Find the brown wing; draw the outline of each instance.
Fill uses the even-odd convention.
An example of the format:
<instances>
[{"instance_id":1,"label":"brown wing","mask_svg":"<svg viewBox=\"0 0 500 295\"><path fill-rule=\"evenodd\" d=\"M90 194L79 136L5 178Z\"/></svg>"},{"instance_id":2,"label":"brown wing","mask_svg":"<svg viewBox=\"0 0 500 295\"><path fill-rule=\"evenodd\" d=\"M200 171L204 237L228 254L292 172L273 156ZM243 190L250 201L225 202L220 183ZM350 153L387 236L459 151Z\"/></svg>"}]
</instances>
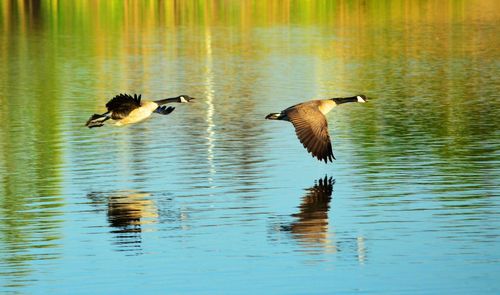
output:
<instances>
[{"instance_id":1,"label":"brown wing","mask_svg":"<svg viewBox=\"0 0 500 295\"><path fill-rule=\"evenodd\" d=\"M332 162L335 158L333 154L330 138L328 131L328 125L325 116L314 106L301 105L300 107L293 107L286 110L286 114L290 122L294 125L297 136L300 141L307 150L310 153L319 160L327 162L330 161Z\"/></svg>"},{"instance_id":2,"label":"brown wing","mask_svg":"<svg viewBox=\"0 0 500 295\"><path fill-rule=\"evenodd\" d=\"M121 119L127 116L132 111L137 108L141 107L141 95L134 94L134 96L127 94L119 94L112 98L106 105L108 110L111 114L112 119L117 120Z\"/></svg>"}]
</instances>

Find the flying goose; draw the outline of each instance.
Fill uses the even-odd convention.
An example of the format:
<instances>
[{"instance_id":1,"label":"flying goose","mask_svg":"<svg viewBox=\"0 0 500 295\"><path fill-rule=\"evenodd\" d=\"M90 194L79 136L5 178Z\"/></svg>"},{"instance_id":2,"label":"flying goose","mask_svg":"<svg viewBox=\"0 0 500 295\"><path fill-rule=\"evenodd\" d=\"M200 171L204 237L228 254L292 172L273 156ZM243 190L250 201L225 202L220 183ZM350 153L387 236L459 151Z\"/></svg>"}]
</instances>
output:
<instances>
[{"instance_id":1,"label":"flying goose","mask_svg":"<svg viewBox=\"0 0 500 295\"><path fill-rule=\"evenodd\" d=\"M294 126L298 138L303 145L312 156L326 163L329 161L333 162L334 157L329 134L327 121L325 115L337 105L350 102L358 102L362 103L366 102L366 95L358 95L351 97L326 99L320 100L314 100L301 103L290 107L278 113L271 113L264 118L271 120L282 120L291 122Z\"/></svg>"},{"instance_id":2,"label":"flying goose","mask_svg":"<svg viewBox=\"0 0 500 295\"><path fill-rule=\"evenodd\" d=\"M119 94L114 97L106 104L107 112L100 114L95 114L91 116L85 125L90 128L103 126L105 121L112 119L116 121L115 125L120 126L141 121L149 117L152 113L156 113L164 115L170 114L175 108L173 107L166 107L164 104L175 102L180 103L187 103L195 98L193 98L187 95L182 95L175 97L154 101L141 101L141 95L134 94L134 96L127 94Z\"/></svg>"}]
</instances>

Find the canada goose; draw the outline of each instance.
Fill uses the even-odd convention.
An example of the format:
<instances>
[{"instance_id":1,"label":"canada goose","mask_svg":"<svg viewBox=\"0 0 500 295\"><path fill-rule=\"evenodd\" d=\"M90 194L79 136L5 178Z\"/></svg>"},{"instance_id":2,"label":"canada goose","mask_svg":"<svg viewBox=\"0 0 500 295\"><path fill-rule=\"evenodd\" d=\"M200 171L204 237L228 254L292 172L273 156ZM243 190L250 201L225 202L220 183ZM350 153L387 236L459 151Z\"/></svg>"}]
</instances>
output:
<instances>
[{"instance_id":1,"label":"canada goose","mask_svg":"<svg viewBox=\"0 0 500 295\"><path fill-rule=\"evenodd\" d=\"M329 161L333 162L334 156L332 150L327 121L325 115L336 106L343 103L352 102L366 102L366 96L360 95L351 97L326 99L320 100L314 100L301 103L290 107L278 113L271 113L264 118L271 120L282 120L291 122L294 126L298 138L303 145L312 156L326 163Z\"/></svg>"},{"instance_id":2,"label":"canada goose","mask_svg":"<svg viewBox=\"0 0 500 295\"><path fill-rule=\"evenodd\" d=\"M85 125L90 128L103 126L105 121L111 119L116 120L115 125L119 126L139 122L149 117L153 113L165 115L169 114L176 108L163 106L165 104L174 102L181 103L187 103L195 98L193 98L187 95L182 95L175 97L154 101L141 101L141 95L134 94L134 96L127 94L119 94L114 97L106 104L107 112L100 114L95 114L91 116Z\"/></svg>"}]
</instances>

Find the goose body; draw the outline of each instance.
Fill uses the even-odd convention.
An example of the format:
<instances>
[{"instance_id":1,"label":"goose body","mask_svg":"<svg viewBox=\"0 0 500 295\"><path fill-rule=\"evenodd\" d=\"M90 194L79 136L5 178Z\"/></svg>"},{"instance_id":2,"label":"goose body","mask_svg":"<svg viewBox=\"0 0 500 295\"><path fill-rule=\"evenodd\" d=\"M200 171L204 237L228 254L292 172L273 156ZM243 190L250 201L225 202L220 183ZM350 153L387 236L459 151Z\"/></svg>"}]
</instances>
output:
<instances>
[{"instance_id":1,"label":"goose body","mask_svg":"<svg viewBox=\"0 0 500 295\"><path fill-rule=\"evenodd\" d=\"M139 122L151 116L152 113L156 113L164 115L170 114L175 108L173 107L166 107L164 104L176 102L179 103L186 103L195 98L185 95L154 101L141 101L141 95L118 94L114 97L106 104L107 112L100 114L95 114L90 117L85 126L90 128L103 126L105 121L111 119L115 121L115 125L120 126Z\"/></svg>"},{"instance_id":2,"label":"goose body","mask_svg":"<svg viewBox=\"0 0 500 295\"><path fill-rule=\"evenodd\" d=\"M138 107L134 109L127 115L121 118L120 117L116 118L118 119L115 125L120 126L139 122L149 117L159 106L158 104L152 101L146 101L141 104L140 107Z\"/></svg>"},{"instance_id":3,"label":"goose body","mask_svg":"<svg viewBox=\"0 0 500 295\"><path fill-rule=\"evenodd\" d=\"M266 116L266 119L273 120L281 120L291 122L295 128L296 134L299 140L307 150L310 153L319 160L327 163L328 161L333 162L334 157L332 149L330 137L328 131L328 125L325 115L338 105L349 102L366 102L366 96L361 95L351 97L326 99L309 101L297 104L286 109L278 113L272 113Z\"/></svg>"}]
</instances>

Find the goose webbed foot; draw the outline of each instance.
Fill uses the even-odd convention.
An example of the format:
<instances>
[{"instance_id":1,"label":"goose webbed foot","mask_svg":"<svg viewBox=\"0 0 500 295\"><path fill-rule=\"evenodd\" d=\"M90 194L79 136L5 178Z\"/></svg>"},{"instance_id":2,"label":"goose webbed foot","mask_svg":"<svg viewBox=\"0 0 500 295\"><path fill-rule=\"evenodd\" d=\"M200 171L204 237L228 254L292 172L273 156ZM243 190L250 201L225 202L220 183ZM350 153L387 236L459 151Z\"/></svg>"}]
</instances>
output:
<instances>
[{"instance_id":1,"label":"goose webbed foot","mask_svg":"<svg viewBox=\"0 0 500 295\"><path fill-rule=\"evenodd\" d=\"M155 113L161 114L163 115L167 115L171 113L175 108L176 107L159 106L155 111Z\"/></svg>"}]
</instances>

